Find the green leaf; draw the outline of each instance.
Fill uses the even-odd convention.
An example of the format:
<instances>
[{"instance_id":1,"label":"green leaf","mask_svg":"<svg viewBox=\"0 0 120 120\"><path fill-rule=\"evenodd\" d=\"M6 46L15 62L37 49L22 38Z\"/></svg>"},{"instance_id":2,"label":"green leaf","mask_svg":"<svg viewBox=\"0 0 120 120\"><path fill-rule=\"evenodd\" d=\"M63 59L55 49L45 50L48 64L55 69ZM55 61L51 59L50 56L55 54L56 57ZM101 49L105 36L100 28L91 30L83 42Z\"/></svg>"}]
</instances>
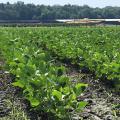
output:
<instances>
[{"instance_id":1,"label":"green leaf","mask_svg":"<svg viewBox=\"0 0 120 120\"><path fill-rule=\"evenodd\" d=\"M74 91L77 95L80 95L88 85L83 83L79 83L75 86Z\"/></svg>"},{"instance_id":2,"label":"green leaf","mask_svg":"<svg viewBox=\"0 0 120 120\"><path fill-rule=\"evenodd\" d=\"M53 96L55 97L59 100L63 99L62 98L62 93L56 90L55 89L52 93Z\"/></svg>"},{"instance_id":3,"label":"green leaf","mask_svg":"<svg viewBox=\"0 0 120 120\"><path fill-rule=\"evenodd\" d=\"M40 104L39 100L35 99L37 98L32 98L30 99L29 99L32 107L35 107L39 105Z\"/></svg>"},{"instance_id":4,"label":"green leaf","mask_svg":"<svg viewBox=\"0 0 120 120\"><path fill-rule=\"evenodd\" d=\"M11 84L17 87L24 88L24 84L23 84L19 81L13 83Z\"/></svg>"},{"instance_id":5,"label":"green leaf","mask_svg":"<svg viewBox=\"0 0 120 120\"><path fill-rule=\"evenodd\" d=\"M77 109L80 110L84 108L88 103L89 102L81 101L83 102L79 102L78 105Z\"/></svg>"},{"instance_id":6,"label":"green leaf","mask_svg":"<svg viewBox=\"0 0 120 120\"><path fill-rule=\"evenodd\" d=\"M81 89L81 87L87 87L88 85L89 84L79 83L75 86L77 89Z\"/></svg>"}]
</instances>

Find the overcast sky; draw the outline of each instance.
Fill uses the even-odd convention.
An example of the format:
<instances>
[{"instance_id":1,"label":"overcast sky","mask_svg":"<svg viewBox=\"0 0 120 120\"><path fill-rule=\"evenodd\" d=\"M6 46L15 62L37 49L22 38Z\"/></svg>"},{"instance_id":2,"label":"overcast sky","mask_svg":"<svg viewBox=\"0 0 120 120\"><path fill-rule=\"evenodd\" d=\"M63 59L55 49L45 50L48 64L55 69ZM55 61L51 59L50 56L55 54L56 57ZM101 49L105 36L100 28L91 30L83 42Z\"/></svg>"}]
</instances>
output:
<instances>
[{"instance_id":1,"label":"overcast sky","mask_svg":"<svg viewBox=\"0 0 120 120\"><path fill-rule=\"evenodd\" d=\"M68 4L83 5L85 4L90 6L93 7L98 7L113 6L120 6L120 0L0 0L0 3L5 3L9 1L11 3L17 2L18 1L22 1L26 3L42 4L49 5L53 5L57 4L61 5Z\"/></svg>"}]
</instances>

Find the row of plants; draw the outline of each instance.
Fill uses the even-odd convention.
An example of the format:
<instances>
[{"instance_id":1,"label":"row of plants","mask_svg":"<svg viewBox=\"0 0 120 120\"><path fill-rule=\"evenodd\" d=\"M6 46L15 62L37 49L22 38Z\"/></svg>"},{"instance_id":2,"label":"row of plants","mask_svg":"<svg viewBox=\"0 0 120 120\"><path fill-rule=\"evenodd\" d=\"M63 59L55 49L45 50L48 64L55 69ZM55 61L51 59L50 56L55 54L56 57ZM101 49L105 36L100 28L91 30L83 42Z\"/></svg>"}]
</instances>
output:
<instances>
[{"instance_id":1,"label":"row of plants","mask_svg":"<svg viewBox=\"0 0 120 120\"><path fill-rule=\"evenodd\" d=\"M80 66L81 69L86 68L95 73L95 75L99 78L103 78L107 80L112 81L115 83L116 88L120 89L120 27L109 27L103 28L105 27L93 28L64 28L60 27L62 28L50 28L38 29L34 32L34 36L38 37L38 44L43 46L45 48L52 53L56 55L62 60L69 60L72 64L76 64Z\"/></svg>"},{"instance_id":2,"label":"row of plants","mask_svg":"<svg viewBox=\"0 0 120 120\"><path fill-rule=\"evenodd\" d=\"M92 26L96 26L99 24L93 23L0 23L0 26L3 27L60 27L58 26L67 27L79 27L77 26L82 27Z\"/></svg>"},{"instance_id":3,"label":"row of plants","mask_svg":"<svg viewBox=\"0 0 120 120\"><path fill-rule=\"evenodd\" d=\"M77 97L81 95L87 85L79 82L73 84L69 77L65 74L65 70L66 71L64 67L60 65L56 65L55 58L51 57L51 54L41 49L41 43L39 43L38 36L35 35L40 33L36 31L34 34L34 29L30 28L0 28L0 50L5 60L6 66L7 71L8 69L10 73L15 76L15 80L12 84L23 89L23 96L29 101L32 108L33 109L38 110L41 112L49 114L49 119L61 119L71 119L72 115L77 112L80 112L87 104L87 102L83 101L78 101Z\"/></svg>"}]
</instances>

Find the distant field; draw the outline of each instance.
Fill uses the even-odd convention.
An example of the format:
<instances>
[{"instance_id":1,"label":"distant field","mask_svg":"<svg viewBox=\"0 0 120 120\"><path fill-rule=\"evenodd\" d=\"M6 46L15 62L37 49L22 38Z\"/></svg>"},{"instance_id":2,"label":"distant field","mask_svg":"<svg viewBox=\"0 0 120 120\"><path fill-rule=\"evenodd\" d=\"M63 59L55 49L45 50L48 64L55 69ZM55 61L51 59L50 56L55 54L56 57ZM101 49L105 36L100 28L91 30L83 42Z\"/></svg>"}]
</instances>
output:
<instances>
[{"instance_id":1,"label":"distant field","mask_svg":"<svg viewBox=\"0 0 120 120\"><path fill-rule=\"evenodd\" d=\"M56 27L63 26L67 27L74 26L78 27L81 26L94 26L99 24L93 23L0 23L0 26L3 27ZM103 25L101 24L99 25L104 26L104 23Z\"/></svg>"},{"instance_id":2,"label":"distant field","mask_svg":"<svg viewBox=\"0 0 120 120\"><path fill-rule=\"evenodd\" d=\"M60 22L56 22L50 23L52 22L48 23L50 22L46 23L46 22L44 23L38 22L39 23L35 22L31 23L33 22L20 22L22 23L16 22L9 22L3 23L5 22L1 23L0 22L0 26L3 27L57 27L62 26L69 27L76 26L74 27L88 26L88 27L91 26L95 27L96 26L119 26L120 24L118 23L111 23L113 22L107 23L102 22L96 21L98 22L94 21L89 22L91 21L79 21L81 22L77 21L75 22L64 22L66 23L62 22L64 23Z\"/></svg>"}]
</instances>

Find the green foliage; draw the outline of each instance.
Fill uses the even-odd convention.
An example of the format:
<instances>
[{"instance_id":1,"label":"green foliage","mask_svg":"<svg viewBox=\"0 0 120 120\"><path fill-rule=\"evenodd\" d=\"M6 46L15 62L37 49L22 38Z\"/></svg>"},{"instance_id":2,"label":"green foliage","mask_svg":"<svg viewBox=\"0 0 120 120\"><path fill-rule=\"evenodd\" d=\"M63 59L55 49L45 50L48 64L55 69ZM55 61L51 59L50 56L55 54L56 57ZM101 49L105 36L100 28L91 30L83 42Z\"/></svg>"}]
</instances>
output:
<instances>
[{"instance_id":1,"label":"green foliage","mask_svg":"<svg viewBox=\"0 0 120 120\"><path fill-rule=\"evenodd\" d=\"M49 51L56 56L58 56L58 59L62 60L66 62L79 65L81 69L88 68L89 68L90 71L94 72L97 77L100 78L104 78L114 82L116 87L119 88L120 88L120 52L120 42L119 27L110 27L106 28L100 27L102 28L57 28L40 30L41 35L40 38L41 44L45 44L47 50ZM43 33L46 33L44 36Z\"/></svg>"},{"instance_id":2,"label":"green foliage","mask_svg":"<svg viewBox=\"0 0 120 120\"><path fill-rule=\"evenodd\" d=\"M70 111L74 111L78 112L85 107L87 103L83 101L78 102L77 98L83 91L87 85L82 83L73 84L65 74L65 68L54 64L55 58L73 64L77 64L82 69L89 68L89 70L95 73L96 77L100 78L104 78L105 80L114 81L115 85L119 90L120 86L120 27L110 27L102 28L104 27L96 28L73 28L57 27L55 28L0 28L0 49L6 59L6 66L10 71L10 72L16 76L16 81L12 84L19 87L23 88L23 93L26 99L30 101L31 105L34 109L38 109L45 112L54 114L57 118L64 119L69 115Z\"/></svg>"},{"instance_id":3,"label":"green foliage","mask_svg":"<svg viewBox=\"0 0 120 120\"><path fill-rule=\"evenodd\" d=\"M4 29L3 35L3 39L0 39L1 40L2 48L1 46L2 53L6 60L6 66L12 74L16 76L15 82L11 83L15 86L17 86L23 89L23 94L26 99L30 102L32 108L35 109L46 112L47 113L52 113L55 117L57 119L68 119L68 116L70 116L71 112L69 111L73 110L77 112L85 107L87 104L86 102L82 102L77 100L77 96L81 95L87 85L82 83L79 83L75 85L73 85L69 78L65 75L65 68L62 66L56 66L54 62L54 60L49 53L43 50L39 46L39 42L34 33L32 33L31 29L27 29L29 30L27 34L22 31L14 31L10 32L9 29Z\"/></svg>"}]
</instances>

